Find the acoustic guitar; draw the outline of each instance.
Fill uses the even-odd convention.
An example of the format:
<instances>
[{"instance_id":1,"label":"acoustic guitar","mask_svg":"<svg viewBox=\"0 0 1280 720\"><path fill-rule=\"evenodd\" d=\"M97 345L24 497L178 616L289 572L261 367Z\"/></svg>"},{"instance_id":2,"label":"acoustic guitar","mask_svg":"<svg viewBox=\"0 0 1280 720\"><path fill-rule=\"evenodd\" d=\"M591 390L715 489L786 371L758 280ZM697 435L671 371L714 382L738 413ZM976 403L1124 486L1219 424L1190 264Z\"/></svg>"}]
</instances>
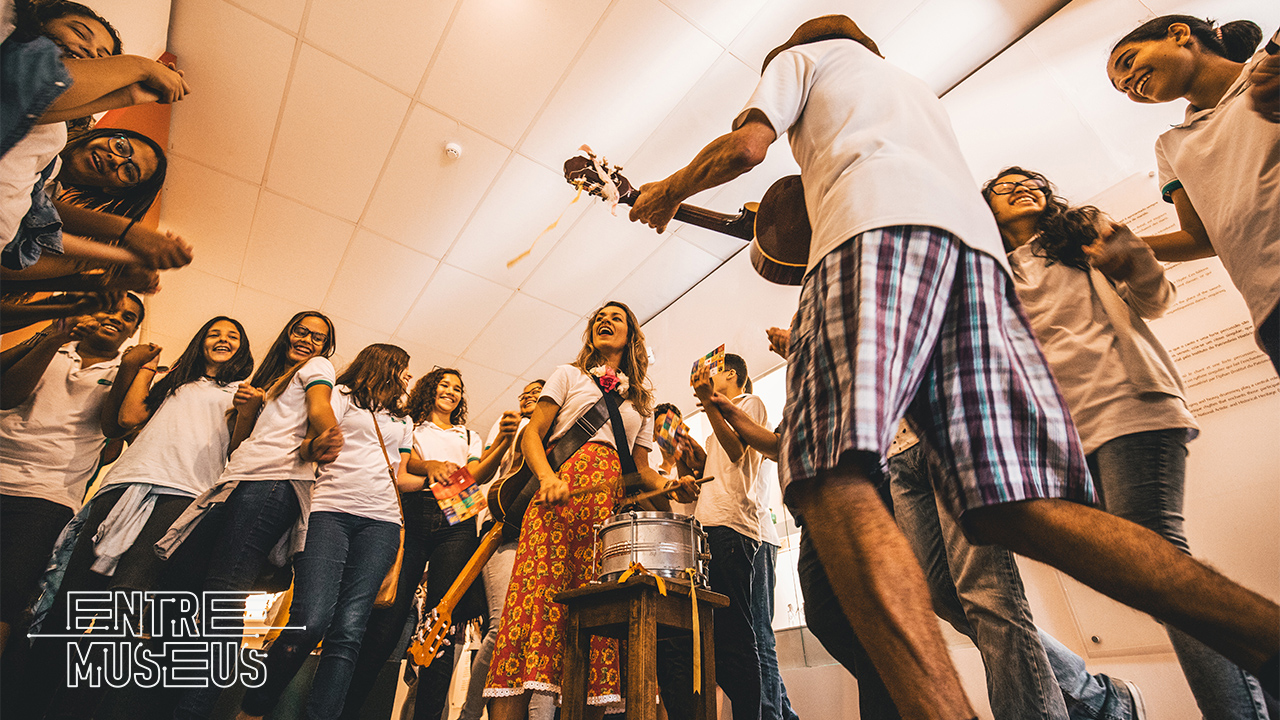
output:
<instances>
[{"instance_id":1,"label":"acoustic guitar","mask_svg":"<svg viewBox=\"0 0 1280 720\"><path fill-rule=\"evenodd\" d=\"M681 203L673 219L751 242L750 258L754 268L764 279L777 284L798 286L802 284L807 264L812 231L809 223L800 176L792 175L777 180L767 191L759 203L749 203L734 216ZM604 199L612 194L607 189L611 182L617 192L617 202L632 206L640 194L620 172L621 167L612 167L605 161L589 154L570 158L564 164L565 177L572 185Z\"/></svg>"}]
</instances>

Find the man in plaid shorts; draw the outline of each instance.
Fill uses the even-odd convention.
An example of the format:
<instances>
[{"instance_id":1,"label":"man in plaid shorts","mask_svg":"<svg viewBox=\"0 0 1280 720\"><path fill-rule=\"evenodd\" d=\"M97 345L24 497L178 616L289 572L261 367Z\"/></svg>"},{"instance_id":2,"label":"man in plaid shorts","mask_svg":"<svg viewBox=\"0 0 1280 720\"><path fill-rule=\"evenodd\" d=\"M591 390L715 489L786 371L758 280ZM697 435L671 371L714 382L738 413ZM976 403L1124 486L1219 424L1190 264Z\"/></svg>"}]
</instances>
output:
<instances>
[{"instance_id":1,"label":"man in plaid shorts","mask_svg":"<svg viewBox=\"0 0 1280 720\"><path fill-rule=\"evenodd\" d=\"M823 566L841 569L828 577L851 626L865 645L904 718L974 718L933 618L927 588L912 553L872 485L900 418L908 414L944 462L949 478L937 491L974 542L995 543L1058 568L1095 589L1189 633L1251 671L1275 693L1280 642L1280 606L1219 576L1148 530L1091 507L1095 497L1077 434L1013 291L998 232L959 149L945 110L926 85L882 60L874 43L846 16L827 16L807 22L767 57L760 82L729 134L712 141L684 168L662 181L642 186L630 216L662 232L686 197L736 178L762 161L769 145L784 131L801 170L813 235L798 315L793 322L781 459L785 501L803 521Z\"/></svg>"}]
</instances>

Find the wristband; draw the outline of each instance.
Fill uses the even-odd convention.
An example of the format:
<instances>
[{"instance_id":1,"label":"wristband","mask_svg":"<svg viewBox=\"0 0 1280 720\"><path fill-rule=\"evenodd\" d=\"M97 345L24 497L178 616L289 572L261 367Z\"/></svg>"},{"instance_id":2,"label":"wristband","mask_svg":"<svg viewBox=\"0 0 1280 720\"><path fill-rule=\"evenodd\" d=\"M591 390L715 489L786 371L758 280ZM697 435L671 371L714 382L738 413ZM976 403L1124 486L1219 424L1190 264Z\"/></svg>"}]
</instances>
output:
<instances>
[{"instance_id":1,"label":"wristband","mask_svg":"<svg viewBox=\"0 0 1280 720\"><path fill-rule=\"evenodd\" d=\"M122 232L119 234L118 239L119 242L124 242L127 234L137 223L140 219L135 217L130 220Z\"/></svg>"},{"instance_id":2,"label":"wristband","mask_svg":"<svg viewBox=\"0 0 1280 720\"><path fill-rule=\"evenodd\" d=\"M138 372L145 370L155 373L158 371L154 368L144 366L139 368L138 367Z\"/></svg>"}]
</instances>

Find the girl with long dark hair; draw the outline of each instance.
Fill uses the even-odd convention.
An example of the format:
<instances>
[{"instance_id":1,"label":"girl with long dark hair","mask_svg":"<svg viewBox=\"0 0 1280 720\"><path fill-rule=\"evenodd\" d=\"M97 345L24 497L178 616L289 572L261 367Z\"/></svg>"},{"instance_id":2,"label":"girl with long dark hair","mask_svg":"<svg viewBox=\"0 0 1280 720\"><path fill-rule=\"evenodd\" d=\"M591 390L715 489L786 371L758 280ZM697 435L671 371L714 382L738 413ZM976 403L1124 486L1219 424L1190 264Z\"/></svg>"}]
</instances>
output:
<instances>
[{"instance_id":1,"label":"girl with long dark hair","mask_svg":"<svg viewBox=\"0 0 1280 720\"><path fill-rule=\"evenodd\" d=\"M1143 320L1160 317L1174 302L1176 292L1149 247L1122 225L1109 223L1096 207L1069 207L1042 174L1010 166L982 188L1008 250L1014 285L1077 427L1090 471L1105 510L1160 534L1184 553L1190 554L1182 516L1187 445L1199 428L1185 403L1183 385L1173 361ZM1170 626L1167 630L1194 696L1204 717L1264 720L1267 716L1258 682L1221 655ZM1090 683L1062 682L1062 688L1093 687ZM1095 699L1077 697L1072 700L1091 704Z\"/></svg>"},{"instance_id":2,"label":"girl with long dark hair","mask_svg":"<svg viewBox=\"0 0 1280 720\"><path fill-rule=\"evenodd\" d=\"M395 345L376 344L364 348L338 378L332 397L332 409L345 444L333 461L321 465L311 500L306 545L295 565L295 587L289 614L290 626L273 642L266 661L267 675L264 685L246 691L239 718L258 718L268 713L316 645L323 640L321 656L306 707L307 718L337 718L341 712L376 595L398 552L402 518L397 486L409 487L408 464L413 428L400 409L400 399L407 389L409 354Z\"/></svg>"}]
</instances>

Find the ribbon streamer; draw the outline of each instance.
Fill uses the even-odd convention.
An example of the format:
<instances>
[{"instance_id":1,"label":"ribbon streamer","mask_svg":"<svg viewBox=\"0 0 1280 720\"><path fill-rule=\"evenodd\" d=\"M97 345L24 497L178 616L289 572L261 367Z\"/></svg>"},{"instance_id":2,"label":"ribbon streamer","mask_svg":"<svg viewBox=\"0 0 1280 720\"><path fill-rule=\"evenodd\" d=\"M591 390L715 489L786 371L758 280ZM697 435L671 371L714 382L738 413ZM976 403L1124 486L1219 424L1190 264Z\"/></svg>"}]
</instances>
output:
<instances>
[{"instance_id":1,"label":"ribbon streamer","mask_svg":"<svg viewBox=\"0 0 1280 720\"><path fill-rule=\"evenodd\" d=\"M664 580L659 576L654 575L639 562L632 562L627 570L618 578L618 584L623 584L633 575L646 575L652 577L656 582L657 588L660 594L664 596L667 594Z\"/></svg>"},{"instance_id":2,"label":"ribbon streamer","mask_svg":"<svg viewBox=\"0 0 1280 720\"><path fill-rule=\"evenodd\" d=\"M542 231L538 235L527 249L506 263L507 268L510 268L531 254L538 241L545 235L552 230L557 227L564 215L573 204L577 203L582 193L582 188L578 185L578 191L573 200L569 202L555 220Z\"/></svg>"},{"instance_id":3,"label":"ribbon streamer","mask_svg":"<svg viewBox=\"0 0 1280 720\"><path fill-rule=\"evenodd\" d=\"M700 655L701 643L700 627L696 589L697 583L696 572L694 568L687 568L683 571L690 578L690 594L692 607L693 663L693 694L700 695L701 690L701 659Z\"/></svg>"}]
</instances>

